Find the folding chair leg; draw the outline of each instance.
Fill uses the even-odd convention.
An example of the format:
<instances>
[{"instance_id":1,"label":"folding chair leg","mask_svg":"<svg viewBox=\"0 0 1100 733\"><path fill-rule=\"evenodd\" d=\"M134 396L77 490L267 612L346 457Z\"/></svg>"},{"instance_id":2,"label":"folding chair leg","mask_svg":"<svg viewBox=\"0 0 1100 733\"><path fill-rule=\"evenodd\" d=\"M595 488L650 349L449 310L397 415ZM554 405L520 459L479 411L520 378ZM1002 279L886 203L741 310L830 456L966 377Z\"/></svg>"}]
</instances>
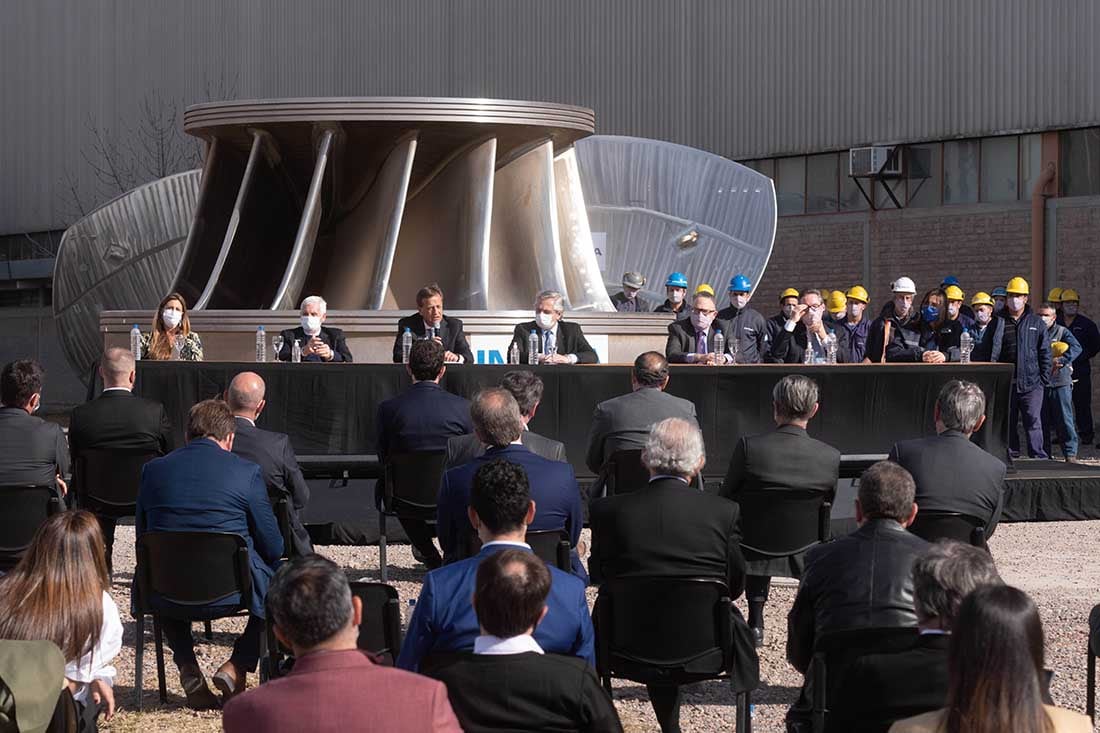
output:
<instances>
[{"instance_id":1,"label":"folding chair leg","mask_svg":"<svg viewBox=\"0 0 1100 733\"><path fill-rule=\"evenodd\" d=\"M379 529L380 535L379 542L380 568L381 582L385 584L388 580L386 541L386 516L381 509L379 512Z\"/></svg>"},{"instance_id":2,"label":"folding chair leg","mask_svg":"<svg viewBox=\"0 0 1100 733\"><path fill-rule=\"evenodd\" d=\"M260 657L259 670L259 679L261 684L268 682L274 675L274 646L271 641L272 631L272 627L270 623L265 621L263 633L261 635Z\"/></svg>"},{"instance_id":3,"label":"folding chair leg","mask_svg":"<svg viewBox=\"0 0 1100 733\"><path fill-rule=\"evenodd\" d=\"M1086 713L1095 724L1096 692L1096 657L1093 653L1091 646L1086 641L1086 657L1087 661L1086 676Z\"/></svg>"},{"instance_id":4,"label":"folding chair leg","mask_svg":"<svg viewBox=\"0 0 1100 733\"><path fill-rule=\"evenodd\" d=\"M156 657L158 680L158 686L160 699L163 704L167 704L168 700L167 696L165 666L164 660L162 630L160 620L158 616L154 613L153 620Z\"/></svg>"},{"instance_id":5,"label":"folding chair leg","mask_svg":"<svg viewBox=\"0 0 1100 733\"><path fill-rule=\"evenodd\" d=\"M213 641L212 628L212 623L209 619L204 622L204 630L205 638L209 641Z\"/></svg>"},{"instance_id":6,"label":"folding chair leg","mask_svg":"<svg viewBox=\"0 0 1100 733\"><path fill-rule=\"evenodd\" d=\"M144 650L144 627L145 617L143 613L139 613L136 618L135 657L135 675L134 684L136 689L137 699L137 708L138 712L143 712L143 672Z\"/></svg>"},{"instance_id":7,"label":"folding chair leg","mask_svg":"<svg viewBox=\"0 0 1100 733\"><path fill-rule=\"evenodd\" d=\"M603 676L602 681L603 685L609 697L613 697L612 692L612 687L611 680L610 676Z\"/></svg>"},{"instance_id":8,"label":"folding chair leg","mask_svg":"<svg viewBox=\"0 0 1100 733\"><path fill-rule=\"evenodd\" d=\"M746 691L737 695L736 700L737 713L735 721L736 733L751 733L752 729L752 713L751 692Z\"/></svg>"}]
</instances>

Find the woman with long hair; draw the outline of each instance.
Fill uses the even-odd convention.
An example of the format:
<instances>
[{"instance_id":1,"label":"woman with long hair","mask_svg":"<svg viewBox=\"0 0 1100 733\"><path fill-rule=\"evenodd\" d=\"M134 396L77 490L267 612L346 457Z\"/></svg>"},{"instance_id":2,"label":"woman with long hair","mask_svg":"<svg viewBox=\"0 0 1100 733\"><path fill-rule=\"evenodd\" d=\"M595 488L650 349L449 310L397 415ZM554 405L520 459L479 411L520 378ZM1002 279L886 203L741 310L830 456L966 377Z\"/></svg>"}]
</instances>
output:
<instances>
[{"instance_id":1,"label":"woman with long hair","mask_svg":"<svg viewBox=\"0 0 1100 733\"><path fill-rule=\"evenodd\" d=\"M13 570L0 578L0 640L50 640L60 649L66 661L65 676L71 693L83 711L84 730L94 730L96 716L102 710L110 720L115 708L112 686L116 671L110 663L122 646L122 627L117 606L108 594L109 582L102 534L96 518L87 511L66 511L49 517L38 529L28 550Z\"/></svg>"},{"instance_id":2,"label":"woman with long hair","mask_svg":"<svg viewBox=\"0 0 1100 733\"><path fill-rule=\"evenodd\" d=\"M951 637L949 656L949 689L946 708L895 722L889 733L1087 733L1093 730L1089 719L1078 713L1042 704L1041 679L1044 672L1044 637L1037 606L1025 592L1010 586L994 585L979 588L964 598Z\"/></svg>"},{"instance_id":3,"label":"woman with long hair","mask_svg":"<svg viewBox=\"0 0 1100 733\"><path fill-rule=\"evenodd\" d=\"M922 299L919 312L920 320L920 347L924 349L921 360L926 363L940 363L959 360L959 345L962 328L959 322L948 318L946 296L943 290L937 288L928 291Z\"/></svg>"},{"instance_id":4,"label":"woman with long hair","mask_svg":"<svg viewBox=\"0 0 1100 733\"><path fill-rule=\"evenodd\" d=\"M197 333L191 330L186 302L182 295L174 292L166 296L160 303L154 316L151 334L142 334L141 347L141 359L167 360L172 358L174 344L179 343L179 359L189 361L203 361L202 343Z\"/></svg>"}]
</instances>

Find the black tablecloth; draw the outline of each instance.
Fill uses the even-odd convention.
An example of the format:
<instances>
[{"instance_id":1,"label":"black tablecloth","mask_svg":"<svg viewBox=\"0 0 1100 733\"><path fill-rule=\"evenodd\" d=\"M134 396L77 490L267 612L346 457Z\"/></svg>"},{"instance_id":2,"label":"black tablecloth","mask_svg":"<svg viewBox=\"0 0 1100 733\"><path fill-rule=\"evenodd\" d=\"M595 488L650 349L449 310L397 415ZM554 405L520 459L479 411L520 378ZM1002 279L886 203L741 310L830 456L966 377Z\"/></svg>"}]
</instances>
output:
<instances>
[{"instance_id":1,"label":"black tablecloth","mask_svg":"<svg viewBox=\"0 0 1100 733\"><path fill-rule=\"evenodd\" d=\"M807 373L815 379L821 388L819 415L810 423L809 433L847 454L887 453L897 440L934 434L933 408L938 392L949 379L961 378L979 383L987 398L987 419L975 442L999 458L1006 459L1008 400L1013 367L999 364L900 365L774 365L711 367L687 365L673 368L668 391L695 403L708 454L706 475L723 475L738 437L773 429L771 395L774 384L787 373ZM267 383L267 405L257 425L289 434L297 454L368 454L376 452L375 423L377 404L405 388L411 381L402 365L364 364L186 362L142 361L138 363L136 393L164 403L181 445L188 409L202 399L220 396L234 375L245 370L258 372ZM529 428L563 442L579 478L592 477L584 463L589 427L595 404L630 390L630 367L622 365L532 367L545 382L544 398ZM484 386L495 385L511 367L503 365L449 365L442 384L447 390L468 397Z\"/></svg>"}]
</instances>

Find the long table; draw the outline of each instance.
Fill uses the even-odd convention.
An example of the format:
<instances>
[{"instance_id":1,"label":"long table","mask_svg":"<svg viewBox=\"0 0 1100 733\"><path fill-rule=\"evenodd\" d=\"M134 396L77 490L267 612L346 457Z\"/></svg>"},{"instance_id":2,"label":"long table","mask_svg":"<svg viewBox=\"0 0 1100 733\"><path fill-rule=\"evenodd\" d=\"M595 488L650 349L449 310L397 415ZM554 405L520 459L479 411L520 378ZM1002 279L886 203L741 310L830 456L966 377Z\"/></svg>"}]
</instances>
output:
<instances>
[{"instance_id":1,"label":"long table","mask_svg":"<svg viewBox=\"0 0 1100 733\"><path fill-rule=\"evenodd\" d=\"M987 420L973 440L1003 461L1007 456L1008 404L1013 368L1009 364L974 364L798 365L672 366L669 393L694 401L708 452L706 476L724 475L738 437L772 429L771 389L784 374L809 374L821 386L820 411L809 427L810 434L838 448L844 454L885 454L896 441L933 434L933 407L940 388L951 379L967 379L980 385L987 398ZM139 361L135 392L164 403L181 445L189 408L200 400L222 395L232 377L243 370L260 373L267 385L267 406L257 422L260 427L289 434L298 455L367 455L376 453L376 411L379 403L405 389L411 381L402 365L380 364L259 363ZM563 442L579 479L592 478L592 473L584 464L589 427L595 404L631 390L629 365L592 365L531 367L545 382L544 396L529 429ZM481 387L495 385L511 367L503 365L449 365L441 385L449 391L469 398Z\"/></svg>"}]
</instances>

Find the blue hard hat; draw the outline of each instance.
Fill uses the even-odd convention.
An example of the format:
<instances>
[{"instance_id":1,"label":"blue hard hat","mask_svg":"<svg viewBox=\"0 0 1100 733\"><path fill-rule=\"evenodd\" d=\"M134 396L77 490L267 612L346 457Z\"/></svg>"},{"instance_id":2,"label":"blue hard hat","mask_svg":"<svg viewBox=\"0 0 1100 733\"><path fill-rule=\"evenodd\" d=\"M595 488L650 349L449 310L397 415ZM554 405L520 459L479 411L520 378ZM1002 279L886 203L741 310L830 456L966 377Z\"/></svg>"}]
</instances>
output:
<instances>
[{"instance_id":1,"label":"blue hard hat","mask_svg":"<svg viewBox=\"0 0 1100 733\"><path fill-rule=\"evenodd\" d=\"M1005 287L999 286L993 290L990 296L995 297L1007 297L1007 292Z\"/></svg>"},{"instance_id":2,"label":"blue hard hat","mask_svg":"<svg viewBox=\"0 0 1100 733\"><path fill-rule=\"evenodd\" d=\"M729 290L733 292L750 292L752 289L751 281L743 274L738 274L732 278L729 285Z\"/></svg>"},{"instance_id":3,"label":"blue hard hat","mask_svg":"<svg viewBox=\"0 0 1100 733\"><path fill-rule=\"evenodd\" d=\"M959 286L960 283L957 277L953 275L949 275L944 278L941 284L941 287L952 285Z\"/></svg>"},{"instance_id":4,"label":"blue hard hat","mask_svg":"<svg viewBox=\"0 0 1100 733\"><path fill-rule=\"evenodd\" d=\"M673 272L668 277L665 284L666 287L673 287L688 288L688 282L686 276L680 272Z\"/></svg>"}]
</instances>

